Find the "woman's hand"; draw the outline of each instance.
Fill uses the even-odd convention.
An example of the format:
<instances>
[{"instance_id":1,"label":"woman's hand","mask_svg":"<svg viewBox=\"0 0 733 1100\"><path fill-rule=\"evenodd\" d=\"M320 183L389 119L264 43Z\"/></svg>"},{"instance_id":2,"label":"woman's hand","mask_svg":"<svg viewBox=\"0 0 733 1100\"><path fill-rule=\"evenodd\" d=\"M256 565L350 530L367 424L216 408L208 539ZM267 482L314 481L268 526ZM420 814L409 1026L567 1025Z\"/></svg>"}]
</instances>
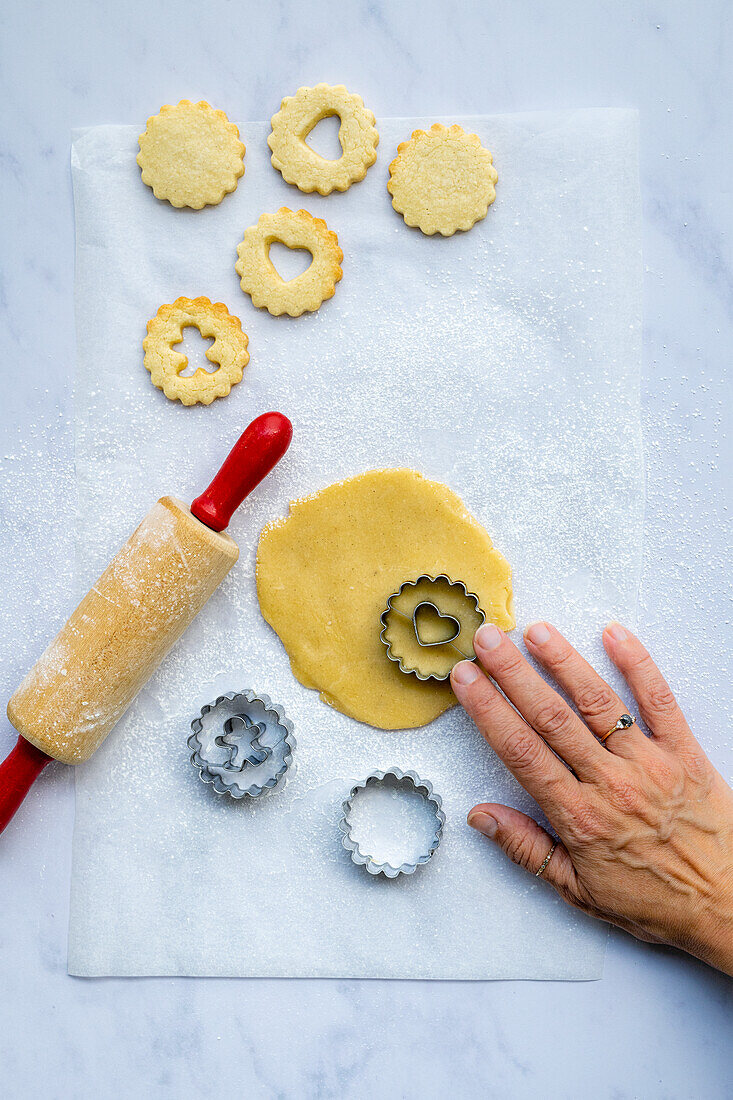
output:
<instances>
[{"instance_id":1,"label":"woman's hand","mask_svg":"<svg viewBox=\"0 0 733 1100\"><path fill-rule=\"evenodd\" d=\"M628 683L650 737L636 725L611 733L602 745L600 740L628 708L554 627L538 622L524 632L527 650L553 677L577 708L578 714L532 668L509 639L494 625L481 626L474 640L476 655L487 676L468 660L454 667L451 680L456 695L493 749L545 812L560 840L552 851L553 838L525 813L490 802L471 809L468 824L494 840L512 860L536 875L539 869L565 900L590 914L617 925L643 940L672 944L729 973L733 973L733 794L696 741L669 687L639 640L618 624L611 624L602 635L605 649Z\"/></svg>"}]
</instances>

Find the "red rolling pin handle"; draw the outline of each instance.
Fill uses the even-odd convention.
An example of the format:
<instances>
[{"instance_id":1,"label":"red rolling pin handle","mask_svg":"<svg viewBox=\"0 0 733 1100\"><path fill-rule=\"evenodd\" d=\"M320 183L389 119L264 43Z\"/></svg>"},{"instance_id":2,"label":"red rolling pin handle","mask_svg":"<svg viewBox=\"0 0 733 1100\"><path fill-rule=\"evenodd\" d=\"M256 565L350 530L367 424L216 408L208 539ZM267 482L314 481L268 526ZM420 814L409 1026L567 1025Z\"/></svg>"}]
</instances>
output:
<instances>
[{"instance_id":1,"label":"red rolling pin handle","mask_svg":"<svg viewBox=\"0 0 733 1100\"><path fill-rule=\"evenodd\" d=\"M30 787L40 772L53 759L19 735L16 745L8 756L0 765L0 833L3 831L24 799Z\"/></svg>"},{"instance_id":2,"label":"red rolling pin handle","mask_svg":"<svg viewBox=\"0 0 733 1100\"><path fill-rule=\"evenodd\" d=\"M253 420L242 434L208 488L191 505L191 513L208 527L216 531L222 531L227 527L234 511L284 455L292 438L292 425L288 418L277 412L268 412Z\"/></svg>"}]
</instances>

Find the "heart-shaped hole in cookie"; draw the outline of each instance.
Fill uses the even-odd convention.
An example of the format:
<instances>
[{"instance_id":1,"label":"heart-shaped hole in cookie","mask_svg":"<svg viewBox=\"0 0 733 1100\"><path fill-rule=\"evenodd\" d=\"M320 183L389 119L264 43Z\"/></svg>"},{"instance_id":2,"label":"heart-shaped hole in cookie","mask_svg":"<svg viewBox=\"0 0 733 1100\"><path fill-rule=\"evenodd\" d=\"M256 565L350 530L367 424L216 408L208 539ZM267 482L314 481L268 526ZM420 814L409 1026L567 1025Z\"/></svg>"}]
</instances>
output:
<instances>
[{"instance_id":1,"label":"heart-shaped hole in cookie","mask_svg":"<svg viewBox=\"0 0 733 1100\"><path fill-rule=\"evenodd\" d=\"M422 646L426 647L442 645L453 641L458 637L461 627L459 621L452 616L442 614L434 604L424 601L416 606L413 613L413 625L417 641Z\"/></svg>"},{"instance_id":2,"label":"heart-shaped hole in cookie","mask_svg":"<svg viewBox=\"0 0 733 1100\"><path fill-rule=\"evenodd\" d=\"M268 254L271 262L284 282L288 282L296 278L308 270L313 261L313 254L306 248L291 248L278 241L274 241L269 245Z\"/></svg>"},{"instance_id":3,"label":"heart-shaped hole in cookie","mask_svg":"<svg viewBox=\"0 0 733 1100\"><path fill-rule=\"evenodd\" d=\"M314 152L324 159L334 161L340 159L343 155L343 148L340 141L339 135L341 120L337 113L318 120L304 138L306 145Z\"/></svg>"},{"instance_id":4,"label":"heart-shaped hole in cookie","mask_svg":"<svg viewBox=\"0 0 733 1100\"><path fill-rule=\"evenodd\" d=\"M214 343L214 338L204 337L195 325L187 325L182 328L182 340L177 343L176 350L187 357L187 362L183 369L177 373L182 377L191 377L200 368L209 373L213 373L220 369L220 365L206 358L206 353Z\"/></svg>"}]
</instances>

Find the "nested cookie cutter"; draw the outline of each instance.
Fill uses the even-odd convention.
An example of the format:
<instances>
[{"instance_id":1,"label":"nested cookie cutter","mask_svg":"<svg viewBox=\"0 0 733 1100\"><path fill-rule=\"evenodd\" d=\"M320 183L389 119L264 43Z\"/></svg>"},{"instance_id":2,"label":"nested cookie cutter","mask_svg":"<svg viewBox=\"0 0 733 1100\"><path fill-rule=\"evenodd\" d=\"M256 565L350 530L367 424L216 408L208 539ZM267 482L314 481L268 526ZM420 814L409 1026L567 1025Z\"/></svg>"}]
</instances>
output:
<instances>
[{"instance_id":1,"label":"nested cookie cutter","mask_svg":"<svg viewBox=\"0 0 733 1100\"><path fill-rule=\"evenodd\" d=\"M428 862L440 844L446 817L442 809L442 800L434 791L431 783L420 779L414 771L405 772L393 766L385 771L374 771L363 780L352 787L349 797L342 803L342 817L339 823L343 846L350 852L352 861L357 865L364 866L371 875L383 874L391 880L401 874L413 874L419 866ZM410 859L408 852L405 859L398 862L379 858L364 849L355 833L354 806L362 791L375 786L396 791L416 792L424 799L426 809L434 815L434 825L431 838L417 858ZM409 846L409 836L404 842Z\"/></svg>"},{"instance_id":2,"label":"nested cookie cutter","mask_svg":"<svg viewBox=\"0 0 733 1100\"><path fill-rule=\"evenodd\" d=\"M192 752L191 763L199 769L201 781L212 784L218 794L228 794L237 799L247 796L256 797L275 787L290 766L296 743L293 733L293 725L285 716L283 710L266 695L259 696L248 689L237 693L232 692L219 696L214 703L205 706L191 724L192 731L187 743Z\"/></svg>"},{"instance_id":3,"label":"nested cookie cutter","mask_svg":"<svg viewBox=\"0 0 733 1100\"><path fill-rule=\"evenodd\" d=\"M386 648L388 658L397 664L402 672L413 674L420 680L447 680L454 665L461 660L475 660L472 642L474 633L485 621L485 615L479 605L478 597L459 581L452 581L445 573L437 576L422 575L414 581L406 581L389 598L380 618L382 626L380 637ZM461 619L441 608L439 599L440 589L463 593L467 613ZM420 631L420 616L431 615L434 627L451 627L453 632L445 637L439 635L432 639ZM433 654L422 663L411 660L404 650L404 642L414 638L418 644L418 653ZM412 629L405 632L405 626L411 622ZM401 600L403 607L396 606L396 602Z\"/></svg>"}]
</instances>

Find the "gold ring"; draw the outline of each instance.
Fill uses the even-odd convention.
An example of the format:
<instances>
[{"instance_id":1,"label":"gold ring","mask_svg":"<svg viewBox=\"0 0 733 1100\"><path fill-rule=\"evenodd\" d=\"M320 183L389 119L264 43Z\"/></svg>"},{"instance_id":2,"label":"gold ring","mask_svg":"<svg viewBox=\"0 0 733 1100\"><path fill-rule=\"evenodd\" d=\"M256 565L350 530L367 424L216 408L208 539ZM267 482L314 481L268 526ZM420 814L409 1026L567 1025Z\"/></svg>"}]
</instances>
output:
<instances>
[{"instance_id":1,"label":"gold ring","mask_svg":"<svg viewBox=\"0 0 733 1100\"><path fill-rule=\"evenodd\" d=\"M557 842L553 842L551 847L541 866L535 874L535 877L539 877L543 875L557 847Z\"/></svg>"},{"instance_id":2,"label":"gold ring","mask_svg":"<svg viewBox=\"0 0 733 1100\"><path fill-rule=\"evenodd\" d=\"M606 734L599 738L600 743L604 744L607 739L612 733L630 728L637 721L634 717L626 713L623 713L616 722Z\"/></svg>"}]
</instances>

